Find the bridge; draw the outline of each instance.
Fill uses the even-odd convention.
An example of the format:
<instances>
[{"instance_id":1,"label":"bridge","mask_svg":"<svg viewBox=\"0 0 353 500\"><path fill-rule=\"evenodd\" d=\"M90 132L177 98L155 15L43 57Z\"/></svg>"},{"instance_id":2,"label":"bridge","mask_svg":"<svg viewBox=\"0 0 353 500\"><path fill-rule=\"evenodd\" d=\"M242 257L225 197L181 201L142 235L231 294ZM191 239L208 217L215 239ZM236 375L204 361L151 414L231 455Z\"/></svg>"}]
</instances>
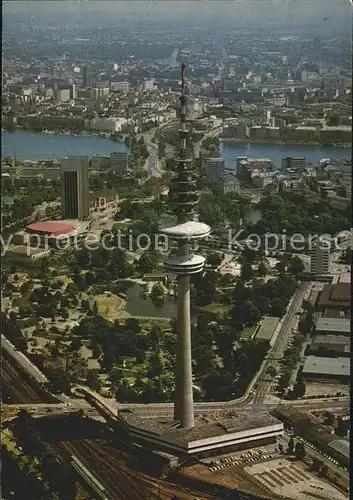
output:
<instances>
[{"instance_id":1,"label":"bridge","mask_svg":"<svg viewBox=\"0 0 353 500\"><path fill-rule=\"evenodd\" d=\"M118 404L115 400L112 402L87 388L87 396L90 392L90 398L95 400L109 414L109 418L116 418L118 414L118 405L121 410L131 409L147 418L158 416L171 416L173 413L173 403L157 403L143 404L135 403L131 404L127 403ZM34 404L2 404L3 416L9 414L14 415L21 410L28 410L35 415L40 415L52 413L69 413L81 410L92 415L97 413L89 402L82 400L68 400L67 403L50 404L46 403ZM260 404L250 403L254 411L258 409L269 409L274 408L280 405L292 406L296 408L304 408L308 410L327 410L348 407L349 399L348 395L343 397L327 398L316 398L297 400L285 400L268 402L264 402ZM212 413L227 410L236 409L235 403L230 401L221 403L217 402L194 403L195 414Z\"/></svg>"},{"instance_id":2,"label":"bridge","mask_svg":"<svg viewBox=\"0 0 353 500\"><path fill-rule=\"evenodd\" d=\"M93 404L95 404L99 409L103 410L105 415L107 414L110 418L117 419L118 413L117 407L112 406L106 399L96 392L85 386L77 385L72 388L72 392L77 395L84 395L88 401L92 400Z\"/></svg>"}]
</instances>

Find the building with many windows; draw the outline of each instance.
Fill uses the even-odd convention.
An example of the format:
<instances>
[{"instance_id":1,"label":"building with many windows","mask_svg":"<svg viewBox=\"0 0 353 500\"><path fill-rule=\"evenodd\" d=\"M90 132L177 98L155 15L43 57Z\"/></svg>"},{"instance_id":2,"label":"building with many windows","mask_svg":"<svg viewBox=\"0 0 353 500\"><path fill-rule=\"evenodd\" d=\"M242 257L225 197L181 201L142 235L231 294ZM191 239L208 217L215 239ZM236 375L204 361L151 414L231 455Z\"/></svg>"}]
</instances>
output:
<instances>
[{"instance_id":1,"label":"building with many windows","mask_svg":"<svg viewBox=\"0 0 353 500\"><path fill-rule=\"evenodd\" d=\"M222 182L224 178L225 172L225 161L220 158L206 158L202 159L201 166L203 171L210 182Z\"/></svg>"},{"instance_id":2,"label":"building with many windows","mask_svg":"<svg viewBox=\"0 0 353 500\"><path fill-rule=\"evenodd\" d=\"M327 274L329 271L330 247L326 248L324 244L317 243L313 245L313 247L310 251L310 274Z\"/></svg>"},{"instance_id":3,"label":"building with many windows","mask_svg":"<svg viewBox=\"0 0 353 500\"><path fill-rule=\"evenodd\" d=\"M112 152L110 155L110 169L119 175L124 175L128 172L129 164L129 153L127 152Z\"/></svg>"},{"instance_id":4,"label":"building with many windows","mask_svg":"<svg viewBox=\"0 0 353 500\"><path fill-rule=\"evenodd\" d=\"M66 158L60 158L60 165L61 191L61 213L63 219L85 219L89 216L88 179L88 171L89 159L85 156L74 156Z\"/></svg>"}]
</instances>

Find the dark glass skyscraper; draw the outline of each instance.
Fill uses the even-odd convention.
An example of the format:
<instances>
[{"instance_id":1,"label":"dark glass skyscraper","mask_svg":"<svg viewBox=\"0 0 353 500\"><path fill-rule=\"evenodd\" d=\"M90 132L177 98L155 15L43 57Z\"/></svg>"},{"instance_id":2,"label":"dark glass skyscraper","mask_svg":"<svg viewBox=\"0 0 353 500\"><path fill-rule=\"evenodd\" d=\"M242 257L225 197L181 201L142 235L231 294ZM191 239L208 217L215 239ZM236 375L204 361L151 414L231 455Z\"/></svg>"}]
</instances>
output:
<instances>
[{"instance_id":1,"label":"dark glass skyscraper","mask_svg":"<svg viewBox=\"0 0 353 500\"><path fill-rule=\"evenodd\" d=\"M61 179L61 211L63 219L85 219L89 216L88 167L89 161L88 157L81 156L83 157L70 157L60 159Z\"/></svg>"}]
</instances>

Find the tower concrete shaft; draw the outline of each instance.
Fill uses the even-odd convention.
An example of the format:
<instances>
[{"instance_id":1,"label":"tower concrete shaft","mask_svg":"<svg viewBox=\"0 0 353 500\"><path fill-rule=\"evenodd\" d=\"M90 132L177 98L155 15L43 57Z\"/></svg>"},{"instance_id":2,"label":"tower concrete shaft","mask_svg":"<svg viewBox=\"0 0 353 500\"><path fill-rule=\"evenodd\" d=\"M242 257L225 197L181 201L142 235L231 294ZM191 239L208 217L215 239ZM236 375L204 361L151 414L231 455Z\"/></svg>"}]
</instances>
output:
<instances>
[{"instance_id":1,"label":"tower concrete shaft","mask_svg":"<svg viewBox=\"0 0 353 500\"><path fill-rule=\"evenodd\" d=\"M174 416L174 420L180 421L182 428L190 428L194 426L193 392L192 381L191 329L190 312L190 276L186 274L178 276L177 309L177 318L176 322L177 330L176 363L175 393ZM181 71L180 121L180 165L181 176L186 169L186 139L187 135L186 124L186 106L185 83L185 67L182 62ZM187 240L182 240L179 242L178 255L181 257L189 255L189 245ZM178 223L183 223L189 221L189 214L184 212L177 210Z\"/></svg>"},{"instance_id":2,"label":"tower concrete shaft","mask_svg":"<svg viewBox=\"0 0 353 500\"><path fill-rule=\"evenodd\" d=\"M182 63L181 70L180 125L179 131L180 139L179 158L175 160L176 166L176 177L171 193L171 200L177 219L177 223L168 223L160 225L159 231L178 242L178 248L175 254L170 254L165 261L165 267L178 276L177 309L176 369L175 390L174 419L179 422L182 428L192 428L194 424L193 391L191 345L190 298L190 274L198 273L203 269L205 258L190 253L190 242L206 236L211 232L209 226L194 221L195 206L198 202L198 195L196 189L196 177L192 158L187 157L186 103L185 84L185 67Z\"/></svg>"}]
</instances>

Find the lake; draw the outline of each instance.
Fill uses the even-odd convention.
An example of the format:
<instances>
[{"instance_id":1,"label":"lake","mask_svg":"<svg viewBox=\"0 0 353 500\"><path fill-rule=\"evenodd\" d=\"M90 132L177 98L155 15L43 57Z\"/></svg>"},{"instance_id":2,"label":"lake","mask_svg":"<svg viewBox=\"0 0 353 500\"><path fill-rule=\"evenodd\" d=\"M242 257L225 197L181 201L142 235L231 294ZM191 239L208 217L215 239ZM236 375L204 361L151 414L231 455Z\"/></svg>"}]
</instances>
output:
<instances>
[{"instance_id":1,"label":"lake","mask_svg":"<svg viewBox=\"0 0 353 500\"><path fill-rule=\"evenodd\" d=\"M71 136L56 134L34 133L22 130L12 132L2 131L2 157L14 157L24 160L31 160L35 161L59 157L72 156L79 156L110 155L113 151L122 152L127 150L125 144L116 142L99 136Z\"/></svg>"},{"instance_id":2,"label":"lake","mask_svg":"<svg viewBox=\"0 0 353 500\"><path fill-rule=\"evenodd\" d=\"M62 156L76 156L85 155L89 156L100 155L108 155L114 151L122 152L128 150L124 144L115 142L108 139L96 136L71 136L52 134L34 133L22 130L18 130L12 133L6 131L2 131L2 157L14 157L24 160L34 160L49 159ZM267 157L271 159L276 167L280 168L282 156L305 156L307 160L315 165L321 158L329 158L334 159L351 157L351 149L343 148L303 145L255 144L247 144L231 142L221 142L221 155L225 160L226 168L235 168L237 156L262 157Z\"/></svg>"},{"instance_id":3,"label":"lake","mask_svg":"<svg viewBox=\"0 0 353 500\"><path fill-rule=\"evenodd\" d=\"M165 296L161 307L156 307L150 297L143 298L139 295L142 289L141 285L133 283L125 291L127 298L127 302L124 310L132 316L139 316L163 318L169 318L171 319L176 317L176 299L170 296ZM198 311L192 307L191 310L191 321L194 325L197 319Z\"/></svg>"},{"instance_id":4,"label":"lake","mask_svg":"<svg viewBox=\"0 0 353 500\"><path fill-rule=\"evenodd\" d=\"M127 301L125 311L134 316L158 317L161 318L172 318L176 316L176 304L173 298L169 296L165 296L161 307L156 307L150 297L142 298L140 295L142 288L139 284L133 284L124 292L127 296Z\"/></svg>"},{"instance_id":5,"label":"lake","mask_svg":"<svg viewBox=\"0 0 353 500\"><path fill-rule=\"evenodd\" d=\"M221 155L225 162L226 168L236 168L236 158L239 156L247 156L253 158L268 158L272 161L276 168L281 168L281 157L289 156L304 157L314 165L318 164L319 160L326 158L335 159L344 158L351 159L351 148L344 148L308 145L296 145L290 144L286 145L276 144L269 144L225 142L221 141Z\"/></svg>"}]
</instances>

